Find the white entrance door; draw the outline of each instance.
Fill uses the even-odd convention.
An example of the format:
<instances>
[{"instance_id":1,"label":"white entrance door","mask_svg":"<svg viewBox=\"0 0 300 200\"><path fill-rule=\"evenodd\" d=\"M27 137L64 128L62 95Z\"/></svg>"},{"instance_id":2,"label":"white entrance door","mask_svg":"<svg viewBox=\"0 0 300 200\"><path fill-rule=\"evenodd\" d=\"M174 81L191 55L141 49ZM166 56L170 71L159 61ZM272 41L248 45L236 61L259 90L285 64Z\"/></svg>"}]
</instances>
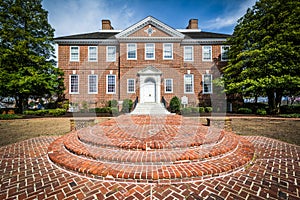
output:
<instances>
[{"instance_id":1,"label":"white entrance door","mask_svg":"<svg viewBox=\"0 0 300 200\"><path fill-rule=\"evenodd\" d=\"M141 95L141 99L143 103L154 102L155 102L155 83L154 83L150 81L145 83L144 83L142 88L141 89L142 94Z\"/></svg>"}]
</instances>

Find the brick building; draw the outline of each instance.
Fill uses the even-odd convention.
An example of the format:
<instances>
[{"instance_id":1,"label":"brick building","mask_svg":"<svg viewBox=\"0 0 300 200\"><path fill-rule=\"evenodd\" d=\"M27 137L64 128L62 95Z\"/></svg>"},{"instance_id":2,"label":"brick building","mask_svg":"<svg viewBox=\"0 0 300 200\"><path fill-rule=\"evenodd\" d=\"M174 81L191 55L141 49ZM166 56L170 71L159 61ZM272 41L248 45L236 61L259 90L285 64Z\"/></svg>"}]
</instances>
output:
<instances>
[{"instance_id":1,"label":"brick building","mask_svg":"<svg viewBox=\"0 0 300 200\"><path fill-rule=\"evenodd\" d=\"M226 64L227 57L226 52L229 47L223 44L230 35L215 33L201 31L198 27L198 19L192 19L190 20L186 29L175 29L167 25L151 16L149 16L144 19L136 23L124 30L114 30L109 20L102 20L102 30L96 32L60 37L54 39L58 45L58 66L64 71L65 75L66 99L73 103L80 103L84 101L90 104L90 107L101 107L109 100L115 99L120 102L125 99L138 100L139 103L154 102L161 102L163 98L167 104L174 95L180 98L184 96L188 98L188 104L193 105L207 106L211 103L210 99L216 91L213 85L212 80L220 76L219 69Z\"/></svg>"}]
</instances>

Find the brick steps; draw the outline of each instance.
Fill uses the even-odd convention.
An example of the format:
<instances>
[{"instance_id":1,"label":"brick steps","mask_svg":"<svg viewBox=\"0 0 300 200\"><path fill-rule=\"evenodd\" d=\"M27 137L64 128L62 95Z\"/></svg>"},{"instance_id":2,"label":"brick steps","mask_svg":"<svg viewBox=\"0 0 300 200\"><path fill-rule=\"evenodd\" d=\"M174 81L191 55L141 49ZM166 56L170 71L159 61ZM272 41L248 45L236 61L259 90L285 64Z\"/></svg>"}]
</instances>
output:
<instances>
[{"instance_id":1,"label":"brick steps","mask_svg":"<svg viewBox=\"0 0 300 200\"><path fill-rule=\"evenodd\" d=\"M50 160L63 168L87 175L107 180L135 182L181 182L204 179L205 178L229 173L242 167L252 159L254 153L254 149L251 143L244 139L230 132L221 131L221 134L217 134L213 137L209 137L212 133L202 126L203 130L207 130L206 135L202 130L199 124L196 133L199 132L204 142L195 145L191 139L183 141L189 145L179 145L178 139L184 139L184 137L175 137L184 133L180 133L182 127L178 127L178 119L183 120L175 115L172 121L173 125L169 125L165 118L161 119L165 125L159 125L167 132L158 134L157 137L149 136L152 141L162 141L161 146L156 146L144 149L137 146L131 148L132 143L123 143L127 148L119 145L119 141L130 138L132 142L137 138L132 136L131 131L124 133L119 129L126 123L130 126L136 125L137 130L147 131L156 126L154 121L150 127L148 116L143 116L133 119L129 115L126 117L121 117L99 125L68 134L58 139L51 144L48 149L48 153ZM184 131L191 131L196 128L193 126L184 126ZM170 145L170 136L174 142L175 146ZM104 145L99 143L102 135ZM206 143L206 138L210 138L208 143ZM188 132L184 135L189 138ZM148 141L147 134L144 139ZM92 138L98 136L93 142ZM121 118L125 119L117 123ZM109 146L108 142L113 140ZM187 120L186 124L191 123ZM100 130L101 134L96 132ZM113 138L119 135L119 138ZM127 120L131 120L130 124Z\"/></svg>"}]
</instances>

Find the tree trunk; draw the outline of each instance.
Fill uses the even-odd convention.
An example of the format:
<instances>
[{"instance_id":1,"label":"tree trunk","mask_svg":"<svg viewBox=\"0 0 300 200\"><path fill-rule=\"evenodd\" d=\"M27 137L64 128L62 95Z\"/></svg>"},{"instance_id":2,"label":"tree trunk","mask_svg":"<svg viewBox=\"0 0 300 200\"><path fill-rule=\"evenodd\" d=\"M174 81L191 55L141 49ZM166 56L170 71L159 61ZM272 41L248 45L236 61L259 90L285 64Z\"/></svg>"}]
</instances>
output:
<instances>
[{"instance_id":1,"label":"tree trunk","mask_svg":"<svg viewBox=\"0 0 300 200\"><path fill-rule=\"evenodd\" d=\"M268 99L269 111L270 114L278 114L280 113L280 109L282 94L282 92L278 91L275 92L275 90L271 90L270 92L267 92Z\"/></svg>"}]
</instances>

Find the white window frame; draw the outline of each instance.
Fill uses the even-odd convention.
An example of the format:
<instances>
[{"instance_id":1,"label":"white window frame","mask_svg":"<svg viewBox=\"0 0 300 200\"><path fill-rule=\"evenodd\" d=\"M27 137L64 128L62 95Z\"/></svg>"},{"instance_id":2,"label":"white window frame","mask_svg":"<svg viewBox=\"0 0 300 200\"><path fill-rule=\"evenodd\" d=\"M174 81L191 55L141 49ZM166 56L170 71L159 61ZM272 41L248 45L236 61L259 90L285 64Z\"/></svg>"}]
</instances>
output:
<instances>
[{"instance_id":1,"label":"white window frame","mask_svg":"<svg viewBox=\"0 0 300 200\"><path fill-rule=\"evenodd\" d=\"M213 86L212 81L213 79L212 74L203 74L202 76L202 80L203 86L202 84L203 90L203 94L212 94L213 92ZM210 76L210 82L211 83L207 84L205 80L205 76ZM209 88L209 91L205 91L205 85L208 85Z\"/></svg>"},{"instance_id":2,"label":"white window frame","mask_svg":"<svg viewBox=\"0 0 300 200\"><path fill-rule=\"evenodd\" d=\"M80 50L79 46L70 46L70 61L73 62L79 62L80 58ZM77 48L78 52L76 53L78 54L77 59L73 59L72 54L72 48Z\"/></svg>"},{"instance_id":3,"label":"white window frame","mask_svg":"<svg viewBox=\"0 0 300 200\"><path fill-rule=\"evenodd\" d=\"M112 62L116 61L116 46L107 46L106 49L106 61L108 62ZM114 51L115 52L110 52L109 49L113 49ZM110 56L111 53L113 56Z\"/></svg>"},{"instance_id":4,"label":"white window frame","mask_svg":"<svg viewBox=\"0 0 300 200\"><path fill-rule=\"evenodd\" d=\"M128 43L127 46L127 60L137 60L137 44L135 43ZM129 51L132 50L128 48L131 48L128 46L134 46L134 49L131 51L134 51L135 55L135 57L134 58L130 58L128 57Z\"/></svg>"},{"instance_id":5,"label":"white window frame","mask_svg":"<svg viewBox=\"0 0 300 200\"><path fill-rule=\"evenodd\" d=\"M135 93L135 79L127 79L127 93ZM130 86L129 88L130 85L129 82L132 81L133 83L133 91L131 91L129 90Z\"/></svg>"},{"instance_id":6,"label":"white window frame","mask_svg":"<svg viewBox=\"0 0 300 200\"><path fill-rule=\"evenodd\" d=\"M165 85L164 83L165 87L165 93L173 93L173 79L165 79ZM167 81L171 81L171 91L167 91Z\"/></svg>"},{"instance_id":7,"label":"white window frame","mask_svg":"<svg viewBox=\"0 0 300 200\"><path fill-rule=\"evenodd\" d=\"M98 75L94 74L90 74L89 76L88 74L88 94L98 94ZM96 86L95 84L96 91L95 92L91 92L90 88L91 90L91 86L90 83L91 85L90 77L91 77L94 76L96 77L96 82L95 80Z\"/></svg>"},{"instance_id":8,"label":"white window frame","mask_svg":"<svg viewBox=\"0 0 300 200\"><path fill-rule=\"evenodd\" d=\"M110 74L106 76L106 94L116 94L116 75ZM108 82L109 76L113 76L114 78L114 91L113 92L109 91L109 89L108 85L109 87Z\"/></svg>"},{"instance_id":9,"label":"white window frame","mask_svg":"<svg viewBox=\"0 0 300 200\"><path fill-rule=\"evenodd\" d=\"M184 93L189 94L195 93L194 92L194 75L192 74L184 74ZM186 91L186 85L187 83L186 78L187 76L191 76L192 78L192 91Z\"/></svg>"},{"instance_id":10,"label":"white window frame","mask_svg":"<svg viewBox=\"0 0 300 200\"><path fill-rule=\"evenodd\" d=\"M229 45L222 45L221 48L221 61L228 61L228 51L230 47ZM228 48L226 51L227 55L227 59L224 59L223 56L224 52L225 54L224 49L224 48Z\"/></svg>"},{"instance_id":11,"label":"white window frame","mask_svg":"<svg viewBox=\"0 0 300 200\"><path fill-rule=\"evenodd\" d=\"M163 46L163 59L166 60L172 60L173 58L173 43L164 43ZM167 52L166 54L167 50L169 54L169 49L168 51L166 46L169 45L170 45L171 49L170 48L171 53L171 57L165 57L167 56Z\"/></svg>"},{"instance_id":12,"label":"white window frame","mask_svg":"<svg viewBox=\"0 0 300 200\"><path fill-rule=\"evenodd\" d=\"M145 60L155 60L155 44L153 43L146 43L145 46ZM147 57L147 54L149 53L153 54L153 57Z\"/></svg>"},{"instance_id":13,"label":"white window frame","mask_svg":"<svg viewBox=\"0 0 300 200\"><path fill-rule=\"evenodd\" d=\"M72 74L70 75L69 76L69 94L79 94L79 87L80 89L79 84L79 79L80 81L79 76L78 74ZM77 92L72 92L72 76L76 76L77 78L78 83L77 84Z\"/></svg>"},{"instance_id":14,"label":"white window frame","mask_svg":"<svg viewBox=\"0 0 300 200\"><path fill-rule=\"evenodd\" d=\"M97 62L98 60L98 47L96 46L88 46L88 61L91 62ZM96 50L96 57L93 57L91 56L91 52L92 53L90 49L92 48L95 48ZM93 59L95 58L95 60Z\"/></svg>"},{"instance_id":15,"label":"white window frame","mask_svg":"<svg viewBox=\"0 0 300 200\"><path fill-rule=\"evenodd\" d=\"M184 61L194 61L194 50L193 46L184 46ZM187 59L187 52L188 54L187 49L191 49L191 59Z\"/></svg>"},{"instance_id":16,"label":"white window frame","mask_svg":"<svg viewBox=\"0 0 300 200\"><path fill-rule=\"evenodd\" d=\"M208 61L208 62L212 61L212 46L205 45L203 46L202 47L202 61L205 61L203 62ZM205 58L205 54L208 53L210 54L210 58L208 59L209 58ZM206 49L207 46L209 49ZM210 52L207 52L208 51Z\"/></svg>"}]
</instances>

